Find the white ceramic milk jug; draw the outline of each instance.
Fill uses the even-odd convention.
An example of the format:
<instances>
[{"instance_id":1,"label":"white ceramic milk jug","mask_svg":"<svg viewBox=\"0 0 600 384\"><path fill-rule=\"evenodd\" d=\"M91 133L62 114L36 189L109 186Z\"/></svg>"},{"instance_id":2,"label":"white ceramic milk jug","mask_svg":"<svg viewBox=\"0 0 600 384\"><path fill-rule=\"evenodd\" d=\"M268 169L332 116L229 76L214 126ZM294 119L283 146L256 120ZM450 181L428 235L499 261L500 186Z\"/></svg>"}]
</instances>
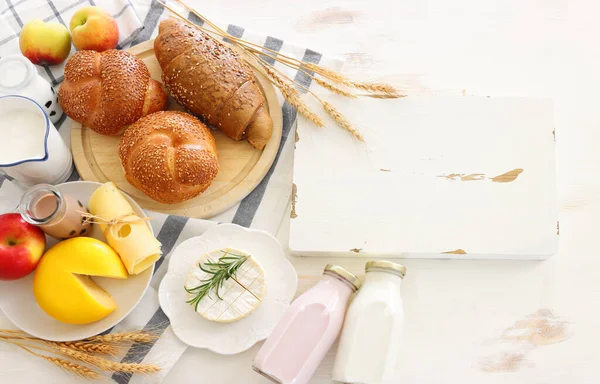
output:
<instances>
[{"instance_id":1,"label":"white ceramic milk jug","mask_svg":"<svg viewBox=\"0 0 600 384\"><path fill-rule=\"evenodd\" d=\"M0 96L13 95L25 96L34 100L42 107L52 123L56 123L63 116L63 111L58 102L57 92L48 82L39 75L36 68L25 56L17 54L0 57Z\"/></svg>"},{"instance_id":2,"label":"white ceramic milk jug","mask_svg":"<svg viewBox=\"0 0 600 384\"><path fill-rule=\"evenodd\" d=\"M66 181L72 172L73 166L71 153L42 107L32 99L22 96L11 95L0 97L0 172L7 174L20 184L27 187L42 183L57 184Z\"/></svg>"}]
</instances>

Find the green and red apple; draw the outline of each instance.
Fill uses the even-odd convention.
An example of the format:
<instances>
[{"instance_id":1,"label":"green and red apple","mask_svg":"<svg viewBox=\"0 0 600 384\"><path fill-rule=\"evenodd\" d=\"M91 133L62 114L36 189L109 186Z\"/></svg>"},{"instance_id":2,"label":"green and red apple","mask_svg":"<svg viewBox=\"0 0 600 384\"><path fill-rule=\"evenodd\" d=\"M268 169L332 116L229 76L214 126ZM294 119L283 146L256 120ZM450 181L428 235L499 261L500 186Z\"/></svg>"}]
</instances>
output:
<instances>
[{"instance_id":1,"label":"green and red apple","mask_svg":"<svg viewBox=\"0 0 600 384\"><path fill-rule=\"evenodd\" d=\"M0 214L0 280L15 280L26 276L34 270L44 252L46 245L46 239L44 233L40 228L28 223L17 213Z\"/></svg>"},{"instance_id":2,"label":"green and red apple","mask_svg":"<svg viewBox=\"0 0 600 384\"><path fill-rule=\"evenodd\" d=\"M119 30L115 19L103 9L95 6L89 6L81 9L76 12L71 19L70 24L70 28L72 35L73 43L78 50L92 50L100 52L111 49L113 49L117 46L119 38Z\"/></svg>"},{"instance_id":3,"label":"green and red apple","mask_svg":"<svg viewBox=\"0 0 600 384\"><path fill-rule=\"evenodd\" d=\"M46 23L40 19L34 19L25 24L22 29L19 40L19 44L22 54L30 60L33 64L40 65L52 65L59 64L66 60L69 55L71 48L71 36L68 29L63 25L59 23L53 22Z\"/></svg>"}]
</instances>

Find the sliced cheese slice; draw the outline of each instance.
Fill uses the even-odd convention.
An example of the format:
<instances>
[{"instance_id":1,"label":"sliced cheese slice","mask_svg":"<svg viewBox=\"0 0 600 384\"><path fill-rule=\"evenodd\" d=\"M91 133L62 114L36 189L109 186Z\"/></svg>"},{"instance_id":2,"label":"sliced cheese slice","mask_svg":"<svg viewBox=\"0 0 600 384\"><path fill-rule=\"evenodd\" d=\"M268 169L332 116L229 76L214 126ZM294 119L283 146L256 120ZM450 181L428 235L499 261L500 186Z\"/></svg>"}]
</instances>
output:
<instances>
[{"instance_id":1,"label":"sliced cheese slice","mask_svg":"<svg viewBox=\"0 0 600 384\"><path fill-rule=\"evenodd\" d=\"M134 213L132 208L128 201L121 193L113 182L107 182L97 189L90 197L88 205L89 209L92 214L100 216L108 220L116 219L126 215ZM101 229L104 233L108 225L104 223L99 223Z\"/></svg>"},{"instance_id":2,"label":"sliced cheese slice","mask_svg":"<svg viewBox=\"0 0 600 384\"><path fill-rule=\"evenodd\" d=\"M136 275L150 267L161 257L161 243L152 235L147 226L146 222L140 221L138 216L134 215L130 215L122 219L127 223L116 224L108 227L105 233L108 242L111 246L121 257L130 274Z\"/></svg>"},{"instance_id":3,"label":"sliced cheese slice","mask_svg":"<svg viewBox=\"0 0 600 384\"><path fill-rule=\"evenodd\" d=\"M257 261L246 252L231 248L220 250L216 250L202 256L194 265L190 271L186 280L185 287L189 289L196 287L212 276L201 270L199 265L210 261L217 262L225 253L249 257L238 270L234 278L227 279L219 289L220 300L214 291L200 301L196 311L207 320L223 323L228 323L238 321L252 313L260 304L265 294L265 278L263 269ZM195 294L188 294L189 298L193 298Z\"/></svg>"},{"instance_id":4,"label":"sliced cheese slice","mask_svg":"<svg viewBox=\"0 0 600 384\"><path fill-rule=\"evenodd\" d=\"M147 224L135 215L131 206L113 182L109 182L97 189L90 198L89 203L90 212L96 216L109 221L118 219L118 223L110 225L100 220L99 224L107 239L108 244L118 253L129 273L135 275L140 273L153 265L162 255L160 242L152 234Z\"/></svg>"},{"instance_id":5,"label":"sliced cheese slice","mask_svg":"<svg viewBox=\"0 0 600 384\"><path fill-rule=\"evenodd\" d=\"M105 277L121 279L127 278L127 272L119 257L112 248L98 240L86 237L80 237L67 240L59 243L46 252L35 270L33 287L34 295L39 306L50 316L60 321L71 324L86 324L102 319L108 315L118 307L112 297L93 281L90 276Z\"/></svg>"}]
</instances>

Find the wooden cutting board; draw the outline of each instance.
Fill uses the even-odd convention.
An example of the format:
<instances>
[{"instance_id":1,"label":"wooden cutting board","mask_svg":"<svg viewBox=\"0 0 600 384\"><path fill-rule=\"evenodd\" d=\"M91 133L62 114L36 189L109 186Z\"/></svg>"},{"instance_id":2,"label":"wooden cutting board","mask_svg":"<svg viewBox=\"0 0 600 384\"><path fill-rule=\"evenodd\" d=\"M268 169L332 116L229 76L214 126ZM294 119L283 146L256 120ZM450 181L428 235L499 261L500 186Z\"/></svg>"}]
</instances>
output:
<instances>
[{"instance_id":1,"label":"wooden cutting board","mask_svg":"<svg viewBox=\"0 0 600 384\"><path fill-rule=\"evenodd\" d=\"M101 135L76 122L72 124L71 144L75 165L82 179L91 181L104 182L111 181L137 201L145 209L166 213L198 218L209 218L221 213L233 206L250 193L262 180L271 166L277 154L282 134L282 115L276 93L272 85L252 61L248 61L254 68L256 77L265 95L273 124L273 134L267 146L261 151L254 148L246 141L234 141L219 131L212 131L216 141L220 169L216 178L208 189L198 197L181 203L169 205L156 202L127 182L118 155L119 137L114 137ZM160 82L162 71L153 51L153 41L148 41L127 50L142 59L148 67L152 77ZM170 96L167 110L184 110Z\"/></svg>"},{"instance_id":2,"label":"wooden cutting board","mask_svg":"<svg viewBox=\"0 0 600 384\"><path fill-rule=\"evenodd\" d=\"M557 248L558 232L555 163L555 146L552 104L550 100L523 98L419 97L391 100L362 99L346 100L333 96L328 99L364 133L366 144L359 143L329 120L325 129L315 127L303 119L299 121L294 166L294 191L290 232L290 247L293 254L307 256L424 257L538 259L553 254Z\"/></svg>"}]
</instances>

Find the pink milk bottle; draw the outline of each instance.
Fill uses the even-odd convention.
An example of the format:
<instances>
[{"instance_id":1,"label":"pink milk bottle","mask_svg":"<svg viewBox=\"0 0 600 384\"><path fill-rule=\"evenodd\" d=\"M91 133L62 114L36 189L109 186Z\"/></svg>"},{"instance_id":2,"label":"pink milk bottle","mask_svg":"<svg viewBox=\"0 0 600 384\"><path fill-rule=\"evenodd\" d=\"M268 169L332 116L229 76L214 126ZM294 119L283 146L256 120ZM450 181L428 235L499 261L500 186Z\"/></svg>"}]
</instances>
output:
<instances>
[{"instance_id":1,"label":"pink milk bottle","mask_svg":"<svg viewBox=\"0 0 600 384\"><path fill-rule=\"evenodd\" d=\"M253 369L275 383L282 384L307 384L337 337L341 329L348 301L353 292L357 291L360 286L360 280L355 276L341 267L331 264L326 266L323 276L317 284L294 301L270 336L266 341L253 361Z\"/></svg>"}]
</instances>

